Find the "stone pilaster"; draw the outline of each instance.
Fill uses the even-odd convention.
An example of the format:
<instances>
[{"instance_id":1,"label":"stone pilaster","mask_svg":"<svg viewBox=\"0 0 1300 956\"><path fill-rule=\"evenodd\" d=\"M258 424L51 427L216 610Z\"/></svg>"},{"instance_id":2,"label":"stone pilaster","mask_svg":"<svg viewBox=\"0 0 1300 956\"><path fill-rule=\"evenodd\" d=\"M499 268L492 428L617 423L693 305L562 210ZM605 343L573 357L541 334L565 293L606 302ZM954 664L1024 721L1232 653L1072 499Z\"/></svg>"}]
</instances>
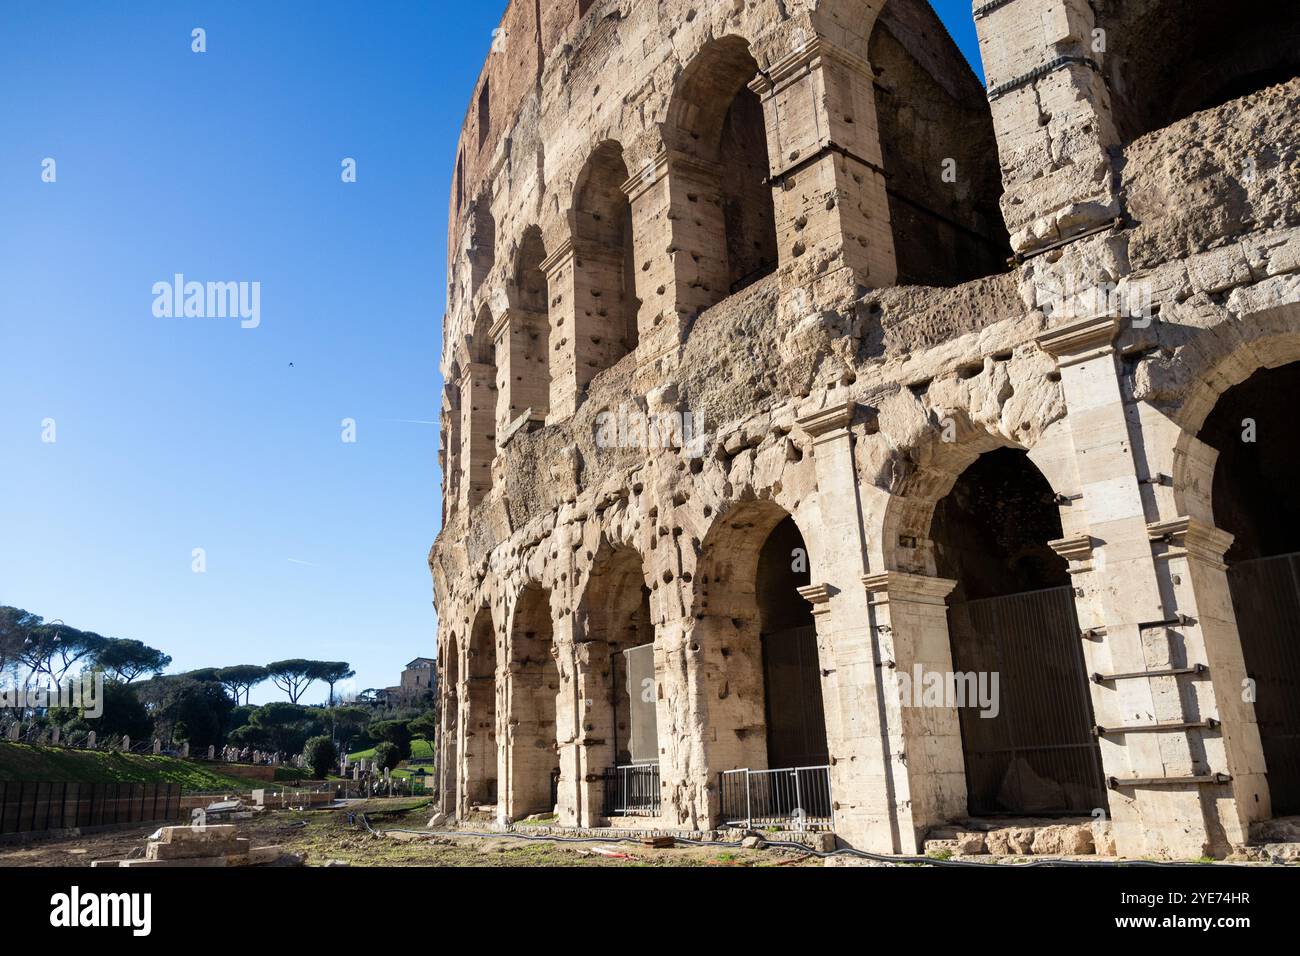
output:
<instances>
[{"instance_id":1,"label":"stone pilaster","mask_svg":"<svg viewBox=\"0 0 1300 956\"><path fill-rule=\"evenodd\" d=\"M922 853L927 830L966 814L967 790L959 714L954 706L924 706L924 679L926 674L951 675L953 669L946 597L957 584L955 580L889 571L864 576L862 582L870 598L871 619L881 659L880 705L888 742L888 785L893 789L894 825L899 852Z\"/></svg>"},{"instance_id":2,"label":"stone pilaster","mask_svg":"<svg viewBox=\"0 0 1300 956\"><path fill-rule=\"evenodd\" d=\"M1089 0L1023 0L998 6L975 0L976 9L987 8L976 20L982 59L989 82L989 96L1004 178L1003 212L1015 252L1026 253L1103 226L1121 214L1108 151L1119 142L1111 120L1110 97L1100 68L1104 57L1104 38L1095 35L1096 17Z\"/></svg>"},{"instance_id":3,"label":"stone pilaster","mask_svg":"<svg viewBox=\"0 0 1300 956\"><path fill-rule=\"evenodd\" d=\"M461 485L461 509L473 508L490 492L492 485L492 465L496 452L495 429L497 389L494 366L483 363L470 363L465 367L460 384L462 421L460 430L462 443L460 460L465 477Z\"/></svg>"},{"instance_id":4,"label":"stone pilaster","mask_svg":"<svg viewBox=\"0 0 1300 956\"><path fill-rule=\"evenodd\" d=\"M491 329L497 362L495 432L496 445L500 447L525 423L519 420L527 415L527 421L544 422L549 404L549 375L547 370L549 329L547 314L512 307L504 310Z\"/></svg>"},{"instance_id":5,"label":"stone pilaster","mask_svg":"<svg viewBox=\"0 0 1300 956\"><path fill-rule=\"evenodd\" d=\"M725 233L721 194L722 164L705 161L676 150L664 149L622 186L632 206L634 255L637 295L640 300L638 360L650 380L659 381L675 364L692 316L729 295L726 245L719 240Z\"/></svg>"},{"instance_id":6,"label":"stone pilaster","mask_svg":"<svg viewBox=\"0 0 1300 956\"><path fill-rule=\"evenodd\" d=\"M560 772L558 791L558 824L562 826L579 826L583 787L580 753L582 733L576 651L574 642L575 622L573 612L566 610L553 620L553 652L560 677L560 681L556 704L556 738Z\"/></svg>"},{"instance_id":7,"label":"stone pilaster","mask_svg":"<svg viewBox=\"0 0 1300 956\"><path fill-rule=\"evenodd\" d=\"M604 771L615 765L615 728L610 697L611 665L609 643L598 640L585 640L574 643L575 679L575 717L577 735L574 750L577 787L576 826L599 826L603 819Z\"/></svg>"},{"instance_id":8,"label":"stone pilaster","mask_svg":"<svg viewBox=\"0 0 1300 956\"><path fill-rule=\"evenodd\" d=\"M884 664L868 598L861 581L867 571L862 509L859 499L851 428L860 407L851 402L836 404L800 417L797 424L813 438L821 522L818 537L808 540L814 583L800 592L814 605L831 771L831 786L836 832L848 845L883 852L897 852L901 845L894 816L895 773L882 694L880 670Z\"/></svg>"},{"instance_id":9,"label":"stone pilaster","mask_svg":"<svg viewBox=\"0 0 1300 956\"><path fill-rule=\"evenodd\" d=\"M572 416L579 404L579 373L577 357L577 302L575 249L572 239L568 238L539 266L546 277L550 299L549 369L550 379L547 425L562 421Z\"/></svg>"},{"instance_id":10,"label":"stone pilaster","mask_svg":"<svg viewBox=\"0 0 1300 956\"><path fill-rule=\"evenodd\" d=\"M1095 718L1100 726L1103 769L1110 787L1110 812L1120 855L1191 858L1228 849L1218 805L1234 796L1218 728L1207 724L1206 695L1196 687L1200 675L1174 672L1200 661L1205 639L1194 606L1182 605L1171 585L1171 569L1152 536L1142 488L1150 481L1133 450L1143 439L1135 408L1125 405L1113 341L1120 327L1117 316L1105 315L1073 320L1040 335L1039 344L1057 359L1066 400L1091 550L1091 570L1077 578L1086 660L1094 675L1092 693Z\"/></svg>"},{"instance_id":11,"label":"stone pilaster","mask_svg":"<svg viewBox=\"0 0 1300 956\"><path fill-rule=\"evenodd\" d=\"M781 288L785 292L804 287L838 296L858 285L877 288L893 285L897 272L870 65L849 51L819 36L762 72L750 85L763 101L774 194Z\"/></svg>"}]
</instances>

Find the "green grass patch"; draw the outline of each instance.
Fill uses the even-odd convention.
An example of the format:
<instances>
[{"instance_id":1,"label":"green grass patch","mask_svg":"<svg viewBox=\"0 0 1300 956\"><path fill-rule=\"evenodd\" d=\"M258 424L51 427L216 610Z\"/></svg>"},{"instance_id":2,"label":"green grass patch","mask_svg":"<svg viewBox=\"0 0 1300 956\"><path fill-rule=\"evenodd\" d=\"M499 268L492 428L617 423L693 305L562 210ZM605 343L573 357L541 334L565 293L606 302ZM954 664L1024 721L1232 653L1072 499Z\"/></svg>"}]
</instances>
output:
<instances>
[{"instance_id":1,"label":"green grass patch","mask_svg":"<svg viewBox=\"0 0 1300 956\"><path fill-rule=\"evenodd\" d=\"M411 759L418 760L430 760L434 758L432 742L418 738L411 741ZM375 750L373 747L364 750L355 752L348 755L350 761L354 762L365 759L373 759Z\"/></svg>"},{"instance_id":2,"label":"green grass patch","mask_svg":"<svg viewBox=\"0 0 1300 956\"><path fill-rule=\"evenodd\" d=\"M110 751L89 751L37 746L0 741L0 781L8 782L151 783L179 783L184 792L248 792L255 782L223 774L211 766L177 758Z\"/></svg>"}]
</instances>

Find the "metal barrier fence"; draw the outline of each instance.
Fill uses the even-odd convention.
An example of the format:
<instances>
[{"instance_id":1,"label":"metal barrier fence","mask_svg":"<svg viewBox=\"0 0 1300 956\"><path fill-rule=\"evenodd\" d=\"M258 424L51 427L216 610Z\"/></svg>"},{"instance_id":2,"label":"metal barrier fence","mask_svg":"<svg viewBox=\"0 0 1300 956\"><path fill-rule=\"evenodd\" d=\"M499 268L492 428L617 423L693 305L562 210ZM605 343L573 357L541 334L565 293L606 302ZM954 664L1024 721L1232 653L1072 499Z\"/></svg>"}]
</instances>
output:
<instances>
[{"instance_id":1,"label":"metal barrier fence","mask_svg":"<svg viewBox=\"0 0 1300 956\"><path fill-rule=\"evenodd\" d=\"M0 834L37 833L50 830L179 819L183 816L180 807L181 789L180 784L110 783L58 783L0 782Z\"/></svg>"},{"instance_id":2,"label":"metal barrier fence","mask_svg":"<svg viewBox=\"0 0 1300 956\"><path fill-rule=\"evenodd\" d=\"M829 766L756 770L743 769L722 772L720 782L721 812L724 826L775 826L799 830L832 830L833 822Z\"/></svg>"},{"instance_id":3,"label":"metal barrier fence","mask_svg":"<svg viewBox=\"0 0 1300 956\"><path fill-rule=\"evenodd\" d=\"M661 804L659 765L655 764L639 765L630 765L607 768L604 773L604 816L658 816Z\"/></svg>"}]
</instances>

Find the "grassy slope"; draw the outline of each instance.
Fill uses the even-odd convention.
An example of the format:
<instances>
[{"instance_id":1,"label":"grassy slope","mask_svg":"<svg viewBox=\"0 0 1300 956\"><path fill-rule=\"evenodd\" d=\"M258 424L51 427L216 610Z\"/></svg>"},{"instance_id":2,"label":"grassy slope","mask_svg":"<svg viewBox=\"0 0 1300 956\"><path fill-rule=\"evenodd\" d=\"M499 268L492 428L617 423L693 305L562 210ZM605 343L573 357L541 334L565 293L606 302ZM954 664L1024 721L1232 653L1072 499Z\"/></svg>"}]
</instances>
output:
<instances>
[{"instance_id":1,"label":"grassy slope","mask_svg":"<svg viewBox=\"0 0 1300 956\"><path fill-rule=\"evenodd\" d=\"M419 761L432 761L434 757L432 743L426 740L417 738L411 741L412 760ZM414 775L413 771L422 765L426 772L426 781L431 784L433 777L433 765L429 762L413 766L409 761L403 761L393 773L393 777L402 778L409 777ZM374 758L374 747L348 755L349 760L355 762L359 760Z\"/></svg>"},{"instance_id":2,"label":"grassy slope","mask_svg":"<svg viewBox=\"0 0 1300 956\"><path fill-rule=\"evenodd\" d=\"M253 783L216 772L203 764L167 757L114 752L69 750L0 741L0 781L59 782L100 782L179 783L186 792L230 791L247 792Z\"/></svg>"},{"instance_id":3,"label":"grassy slope","mask_svg":"<svg viewBox=\"0 0 1300 956\"><path fill-rule=\"evenodd\" d=\"M411 759L421 760L433 759L434 755L431 742L418 738L411 741ZM374 755L374 747L364 750L349 754L349 760L355 762L362 759L372 759Z\"/></svg>"}]
</instances>

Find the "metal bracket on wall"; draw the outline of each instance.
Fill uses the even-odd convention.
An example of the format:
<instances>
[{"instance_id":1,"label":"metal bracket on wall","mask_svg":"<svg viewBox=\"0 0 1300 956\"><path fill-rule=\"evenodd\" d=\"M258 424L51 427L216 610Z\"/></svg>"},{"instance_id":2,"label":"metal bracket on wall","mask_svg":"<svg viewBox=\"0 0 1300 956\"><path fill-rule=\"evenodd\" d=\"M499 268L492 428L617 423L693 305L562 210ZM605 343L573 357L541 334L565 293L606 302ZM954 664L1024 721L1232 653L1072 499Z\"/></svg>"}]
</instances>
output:
<instances>
[{"instance_id":1,"label":"metal bracket on wall","mask_svg":"<svg viewBox=\"0 0 1300 956\"><path fill-rule=\"evenodd\" d=\"M1149 630L1163 627L1186 626L1191 626L1196 624L1196 619L1184 614L1180 613L1173 617L1158 621L1139 623L1138 626L1139 630Z\"/></svg>"},{"instance_id":2,"label":"metal bracket on wall","mask_svg":"<svg viewBox=\"0 0 1300 956\"><path fill-rule=\"evenodd\" d=\"M1178 731L1194 729L1211 730L1217 729L1221 724L1212 717L1199 721L1162 723L1116 727L1095 726L1094 735L1098 737L1136 733L1160 732L1165 731Z\"/></svg>"},{"instance_id":3,"label":"metal bracket on wall","mask_svg":"<svg viewBox=\"0 0 1300 956\"><path fill-rule=\"evenodd\" d=\"M1190 675L1199 675L1208 672L1207 664L1197 664L1192 666L1166 669L1108 674L1095 673L1091 675L1091 680L1098 684L1130 679Z\"/></svg>"},{"instance_id":4,"label":"metal bracket on wall","mask_svg":"<svg viewBox=\"0 0 1300 956\"><path fill-rule=\"evenodd\" d=\"M1210 773L1212 774L1175 777L1135 777L1127 778L1109 777L1106 784L1110 789L1115 790L1126 787L1172 786L1195 785L1220 785L1230 783L1233 779L1231 775L1226 773Z\"/></svg>"}]
</instances>

